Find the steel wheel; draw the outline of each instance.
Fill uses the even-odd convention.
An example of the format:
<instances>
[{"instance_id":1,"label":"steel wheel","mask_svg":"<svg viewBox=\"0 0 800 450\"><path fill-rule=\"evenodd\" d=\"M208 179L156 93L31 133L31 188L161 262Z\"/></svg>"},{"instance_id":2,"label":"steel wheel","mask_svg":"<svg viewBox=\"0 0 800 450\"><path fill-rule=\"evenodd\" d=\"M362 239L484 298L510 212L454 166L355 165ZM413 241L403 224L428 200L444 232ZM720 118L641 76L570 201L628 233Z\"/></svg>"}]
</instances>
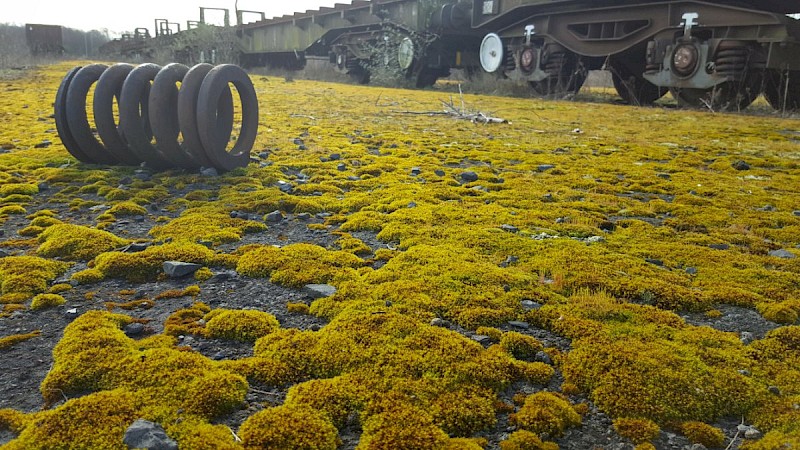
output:
<instances>
[{"instance_id":1,"label":"steel wheel","mask_svg":"<svg viewBox=\"0 0 800 450\"><path fill-rule=\"evenodd\" d=\"M800 71L781 72L775 71L770 71L765 75L764 90L764 95L769 104L775 109L779 111L794 111L800 109Z\"/></svg>"},{"instance_id":2,"label":"steel wheel","mask_svg":"<svg viewBox=\"0 0 800 450\"><path fill-rule=\"evenodd\" d=\"M612 82L618 94L626 103L639 106L651 104L665 95L668 89L654 85L639 74L629 69L624 65L620 63L616 63L612 65Z\"/></svg>"},{"instance_id":3,"label":"steel wheel","mask_svg":"<svg viewBox=\"0 0 800 450\"><path fill-rule=\"evenodd\" d=\"M761 93L762 77L756 74L751 74L742 82L725 82L710 89L678 88L671 88L670 92L681 107L698 108L707 108L717 111L739 111L748 107Z\"/></svg>"}]
</instances>

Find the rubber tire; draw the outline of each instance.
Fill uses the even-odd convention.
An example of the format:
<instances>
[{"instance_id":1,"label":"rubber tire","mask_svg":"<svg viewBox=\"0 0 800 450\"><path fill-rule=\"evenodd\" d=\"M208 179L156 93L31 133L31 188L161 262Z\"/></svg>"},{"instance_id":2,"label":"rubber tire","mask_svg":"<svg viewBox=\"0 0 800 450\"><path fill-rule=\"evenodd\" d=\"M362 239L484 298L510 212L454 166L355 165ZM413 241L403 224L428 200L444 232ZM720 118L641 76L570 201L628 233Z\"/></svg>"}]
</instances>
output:
<instances>
[{"instance_id":1,"label":"rubber tire","mask_svg":"<svg viewBox=\"0 0 800 450\"><path fill-rule=\"evenodd\" d=\"M57 131L62 143L69 153L78 160L85 163L93 163L94 161L86 154L81 149L71 133L68 122L68 116L66 106L66 101L68 89L75 75L82 67L78 66L68 71L62 80L56 94L54 105L54 113Z\"/></svg>"},{"instance_id":2,"label":"rubber tire","mask_svg":"<svg viewBox=\"0 0 800 450\"><path fill-rule=\"evenodd\" d=\"M218 170L225 171L247 166L250 160L249 155L254 143L257 134L259 113L257 96L252 82L247 74L243 69L235 65L228 64L218 66L211 70L203 81L198 97L197 120L201 140L209 158ZM230 152L225 149L230 138L230 132L222 135L218 132L218 115L216 106L224 91L228 89L228 83L232 83L238 91L242 108L241 116L242 126L236 142Z\"/></svg>"},{"instance_id":3,"label":"rubber tire","mask_svg":"<svg viewBox=\"0 0 800 450\"><path fill-rule=\"evenodd\" d=\"M178 90L176 83L181 82L189 70L187 66L177 63L173 63L165 66L159 71L154 80L149 95L149 122L160 154L171 162L174 166L189 170L193 170L199 168L201 164L182 148L178 141L180 132L178 117Z\"/></svg>"},{"instance_id":4,"label":"rubber tire","mask_svg":"<svg viewBox=\"0 0 800 450\"><path fill-rule=\"evenodd\" d=\"M100 77L96 84L93 103L94 115L98 133L105 147L121 164L135 166L144 162L130 150L115 120L113 112L113 102L116 97L118 106L123 83L128 74L133 70L134 66L126 63L119 63L108 68Z\"/></svg>"},{"instance_id":5,"label":"rubber tire","mask_svg":"<svg viewBox=\"0 0 800 450\"><path fill-rule=\"evenodd\" d=\"M120 128L128 144L129 149L149 167L156 170L164 170L174 167L171 163L159 153L158 149L151 144L152 134L149 129L149 113L148 96L151 82L162 68L156 64L142 64L132 70L123 83L119 104Z\"/></svg>"},{"instance_id":6,"label":"rubber tire","mask_svg":"<svg viewBox=\"0 0 800 450\"><path fill-rule=\"evenodd\" d=\"M183 139L183 148L203 167L215 167L208 155L201 140L197 123L198 107L198 96L203 82L206 76L215 66L204 63L196 65L190 69L183 79L178 95L177 109L179 126ZM231 135L233 124L233 101L230 89L224 89L217 105L217 123L219 136Z\"/></svg>"},{"instance_id":7,"label":"rubber tire","mask_svg":"<svg viewBox=\"0 0 800 450\"><path fill-rule=\"evenodd\" d=\"M108 151L92 132L87 118L86 104L88 92L97 81L108 66L101 64L91 64L82 68L75 74L68 87L66 101L67 120L71 134L82 152L95 164L114 164L119 161Z\"/></svg>"}]
</instances>

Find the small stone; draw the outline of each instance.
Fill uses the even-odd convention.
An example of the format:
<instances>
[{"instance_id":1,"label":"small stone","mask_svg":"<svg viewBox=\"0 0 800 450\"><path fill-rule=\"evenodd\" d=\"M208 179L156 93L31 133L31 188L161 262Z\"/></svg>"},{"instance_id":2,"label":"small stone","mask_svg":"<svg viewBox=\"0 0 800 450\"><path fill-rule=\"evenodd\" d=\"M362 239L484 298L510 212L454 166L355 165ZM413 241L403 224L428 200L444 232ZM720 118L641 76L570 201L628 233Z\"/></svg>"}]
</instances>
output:
<instances>
[{"instance_id":1,"label":"small stone","mask_svg":"<svg viewBox=\"0 0 800 450\"><path fill-rule=\"evenodd\" d=\"M587 244L588 243L598 243L605 242L605 238L601 236L591 236L586 239Z\"/></svg>"},{"instance_id":2,"label":"small stone","mask_svg":"<svg viewBox=\"0 0 800 450\"><path fill-rule=\"evenodd\" d=\"M232 277L232 275L226 272L222 272L222 273L215 274L204 283L209 284L213 284L222 282L227 281L234 277Z\"/></svg>"},{"instance_id":3,"label":"small stone","mask_svg":"<svg viewBox=\"0 0 800 450\"><path fill-rule=\"evenodd\" d=\"M800 217L800 210L796 210L791 213L795 216Z\"/></svg>"},{"instance_id":4,"label":"small stone","mask_svg":"<svg viewBox=\"0 0 800 450\"><path fill-rule=\"evenodd\" d=\"M269 155L269 152L265 151L263 151L258 154L258 155L260 159L267 159Z\"/></svg>"},{"instance_id":5,"label":"small stone","mask_svg":"<svg viewBox=\"0 0 800 450\"><path fill-rule=\"evenodd\" d=\"M671 175L666 173L657 173L656 175L657 177L662 179L669 180L671 179Z\"/></svg>"},{"instance_id":6,"label":"small stone","mask_svg":"<svg viewBox=\"0 0 800 450\"><path fill-rule=\"evenodd\" d=\"M549 164L542 164L537 167L537 171L540 172L545 172L547 171L555 168L555 165Z\"/></svg>"},{"instance_id":7,"label":"small stone","mask_svg":"<svg viewBox=\"0 0 800 450\"><path fill-rule=\"evenodd\" d=\"M335 287L331 285L327 284L309 284L304 286L302 290L305 295L313 299L323 298L333 296L337 291Z\"/></svg>"},{"instance_id":8,"label":"small stone","mask_svg":"<svg viewBox=\"0 0 800 450\"><path fill-rule=\"evenodd\" d=\"M151 243L132 243L122 249L123 252L130 253L135 253L143 251L149 247Z\"/></svg>"},{"instance_id":9,"label":"small stone","mask_svg":"<svg viewBox=\"0 0 800 450\"><path fill-rule=\"evenodd\" d=\"M307 146L303 144L302 144L298 146L298 150L304 151L307 150Z\"/></svg>"},{"instance_id":10,"label":"small stone","mask_svg":"<svg viewBox=\"0 0 800 450\"><path fill-rule=\"evenodd\" d=\"M599 229L606 232L612 232L616 229L616 225L613 222L609 221L602 221L598 226Z\"/></svg>"},{"instance_id":11,"label":"small stone","mask_svg":"<svg viewBox=\"0 0 800 450\"><path fill-rule=\"evenodd\" d=\"M311 214L309 213L300 213L295 216L297 220L305 221L310 219L311 218Z\"/></svg>"},{"instance_id":12,"label":"small stone","mask_svg":"<svg viewBox=\"0 0 800 450\"><path fill-rule=\"evenodd\" d=\"M445 176L445 172L443 170L439 169L438 169L433 172L438 176L441 177Z\"/></svg>"},{"instance_id":13,"label":"small stone","mask_svg":"<svg viewBox=\"0 0 800 450\"><path fill-rule=\"evenodd\" d=\"M771 256L786 259L792 259L796 258L796 255L789 251L784 249L780 249L778 250L774 250L769 252L769 256Z\"/></svg>"},{"instance_id":14,"label":"small stone","mask_svg":"<svg viewBox=\"0 0 800 450\"><path fill-rule=\"evenodd\" d=\"M522 321L510 321L509 320L508 325L514 328L525 329L529 329L530 327L529 323Z\"/></svg>"},{"instance_id":15,"label":"small stone","mask_svg":"<svg viewBox=\"0 0 800 450\"><path fill-rule=\"evenodd\" d=\"M475 335L471 336L471 339L483 345L483 344L487 344L491 343L491 339L489 336L483 335Z\"/></svg>"},{"instance_id":16,"label":"small stone","mask_svg":"<svg viewBox=\"0 0 800 450\"><path fill-rule=\"evenodd\" d=\"M292 142L296 145L301 145L305 142L300 138L294 138Z\"/></svg>"},{"instance_id":17,"label":"small stone","mask_svg":"<svg viewBox=\"0 0 800 450\"><path fill-rule=\"evenodd\" d=\"M218 361L221 360L225 359L227 356L225 352L223 351L219 351L214 354L211 359Z\"/></svg>"},{"instance_id":18,"label":"small stone","mask_svg":"<svg viewBox=\"0 0 800 450\"><path fill-rule=\"evenodd\" d=\"M336 161L341 159L341 155L337 153L333 153L329 155L329 160L332 161Z\"/></svg>"},{"instance_id":19,"label":"small stone","mask_svg":"<svg viewBox=\"0 0 800 450\"><path fill-rule=\"evenodd\" d=\"M70 309L69 309L64 312L64 316L67 320L71 321L78 317L78 312L77 308L72 308Z\"/></svg>"},{"instance_id":20,"label":"small stone","mask_svg":"<svg viewBox=\"0 0 800 450\"><path fill-rule=\"evenodd\" d=\"M360 181L361 179L361 177L357 176L348 176L348 181Z\"/></svg>"},{"instance_id":21,"label":"small stone","mask_svg":"<svg viewBox=\"0 0 800 450\"><path fill-rule=\"evenodd\" d=\"M43 140L42 142L34 145L34 148L38 148L36 149L42 148L46 148L53 144L52 143L52 142L48 140Z\"/></svg>"},{"instance_id":22,"label":"small stone","mask_svg":"<svg viewBox=\"0 0 800 450\"><path fill-rule=\"evenodd\" d=\"M38 189L41 193L41 191L46 191L50 189L50 185L48 183L44 182L38 184Z\"/></svg>"},{"instance_id":23,"label":"small stone","mask_svg":"<svg viewBox=\"0 0 800 450\"><path fill-rule=\"evenodd\" d=\"M410 174L412 176L417 176L421 174L421 168L417 167L412 167Z\"/></svg>"},{"instance_id":24,"label":"small stone","mask_svg":"<svg viewBox=\"0 0 800 450\"><path fill-rule=\"evenodd\" d=\"M508 224L502 224L500 227L502 230L507 232L514 233L518 233L519 231L520 230L516 227L512 225Z\"/></svg>"},{"instance_id":25,"label":"small stone","mask_svg":"<svg viewBox=\"0 0 800 450\"><path fill-rule=\"evenodd\" d=\"M337 164L337 170L340 171L346 171L347 169L347 167L345 163L341 163Z\"/></svg>"},{"instance_id":26,"label":"small stone","mask_svg":"<svg viewBox=\"0 0 800 450\"><path fill-rule=\"evenodd\" d=\"M214 243L212 241L204 240L199 240L198 243L199 244L204 246L210 249L213 248Z\"/></svg>"},{"instance_id":27,"label":"small stone","mask_svg":"<svg viewBox=\"0 0 800 450\"><path fill-rule=\"evenodd\" d=\"M129 324L124 327L124 332L126 336L131 337L135 337L141 335L144 331L144 324L134 322Z\"/></svg>"},{"instance_id":28,"label":"small stone","mask_svg":"<svg viewBox=\"0 0 800 450\"><path fill-rule=\"evenodd\" d=\"M155 203L151 203L148 208L151 212L156 212L160 211L160 207Z\"/></svg>"},{"instance_id":29,"label":"small stone","mask_svg":"<svg viewBox=\"0 0 800 450\"><path fill-rule=\"evenodd\" d=\"M412 201L413 202L409 202L409 205L408 203L407 208L415 208L417 207L417 203Z\"/></svg>"},{"instance_id":30,"label":"small stone","mask_svg":"<svg viewBox=\"0 0 800 450\"><path fill-rule=\"evenodd\" d=\"M280 191L284 193L288 193L292 192L294 188L292 184L288 182L281 180L279 180L276 184Z\"/></svg>"},{"instance_id":31,"label":"small stone","mask_svg":"<svg viewBox=\"0 0 800 450\"><path fill-rule=\"evenodd\" d=\"M387 300L385 301L385 305L386 307L390 307L394 304L391 301Z\"/></svg>"},{"instance_id":32,"label":"small stone","mask_svg":"<svg viewBox=\"0 0 800 450\"><path fill-rule=\"evenodd\" d=\"M473 171L465 171L467 172L462 172L460 175L461 180L467 183L476 181L480 178L479 177L477 173Z\"/></svg>"},{"instance_id":33,"label":"small stone","mask_svg":"<svg viewBox=\"0 0 800 450\"><path fill-rule=\"evenodd\" d=\"M522 300L520 303L523 308L527 310L537 310L541 308L543 306L539 303L535 302L531 300Z\"/></svg>"},{"instance_id":34,"label":"small stone","mask_svg":"<svg viewBox=\"0 0 800 450\"><path fill-rule=\"evenodd\" d=\"M719 243L721 244L711 244L710 243L709 248L717 250L728 250L730 247L730 245L723 243Z\"/></svg>"},{"instance_id":35,"label":"small stone","mask_svg":"<svg viewBox=\"0 0 800 450\"><path fill-rule=\"evenodd\" d=\"M542 196L541 199L542 202L547 203L555 202L556 200L552 193L549 193Z\"/></svg>"},{"instance_id":36,"label":"small stone","mask_svg":"<svg viewBox=\"0 0 800 450\"><path fill-rule=\"evenodd\" d=\"M216 168L212 167L208 167L210 168L202 168L199 173L203 176L211 177L215 177L219 175L219 173Z\"/></svg>"},{"instance_id":37,"label":"small stone","mask_svg":"<svg viewBox=\"0 0 800 450\"><path fill-rule=\"evenodd\" d=\"M781 395L781 390L776 386L769 386L767 391L774 395L779 396Z\"/></svg>"},{"instance_id":38,"label":"small stone","mask_svg":"<svg viewBox=\"0 0 800 450\"><path fill-rule=\"evenodd\" d=\"M742 370L738 370L738 372L740 375L748 377L751 376L751 372L749 370L745 369L740 369Z\"/></svg>"},{"instance_id":39,"label":"small stone","mask_svg":"<svg viewBox=\"0 0 800 450\"><path fill-rule=\"evenodd\" d=\"M539 362L546 363L544 364L552 365L552 360L547 353L543 351L538 351L534 357L534 361Z\"/></svg>"},{"instance_id":40,"label":"small stone","mask_svg":"<svg viewBox=\"0 0 800 450\"><path fill-rule=\"evenodd\" d=\"M698 443L694 443L690 448L690 450L707 450L707 446L706 448L703 444Z\"/></svg>"},{"instance_id":41,"label":"small stone","mask_svg":"<svg viewBox=\"0 0 800 450\"><path fill-rule=\"evenodd\" d=\"M758 429L749 426L748 430L745 431L744 435L745 439L750 440L756 440L761 438L762 434Z\"/></svg>"},{"instance_id":42,"label":"small stone","mask_svg":"<svg viewBox=\"0 0 800 450\"><path fill-rule=\"evenodd\" d=\"M749 164L741 160L736 160L731 164L734 169L739 171L743 171L748 170L752 167Z\"/></svg>"},{"instance_id":43,"label":"small stone","mask_svg":"<svg viewBox=\"0 0 800 450\"><path fill-rule=\"evenodd\" d=\"M9 253L4 250L0 249L0 258L4 258L10 255Z\"/></svg>"},{"instance_id":44,"label":"small stone","mask_svg":"<svg viewBox=\"0 0 800 450\"><path fill-rule=\"evenodd\" d=\"M741 331L739 336L742 343L746 345L754 341L755 339L753 333L745 331Z\"/></svg>"},{"instance_id":45,"label":"small stone","mask_svg":"<svg viewBox=\"0 0 800 450\"><path fill-rule=\"evenodd\" d=\"M697 275L698 271L698 269L694 267L689 267L685 269L685 272L690 275Z\"/></svg>"},{"instance_id":46,"label":"small stone","mask_svg":"<svg viewBox=\"0 0 800 450\"><path fill-rule=\"evenodd\" d=\"M165 261L163 264L163 269L166 274L171 278L178 278L186 276L191 274L203 267L199 264L176 261Z\"/></svg>"},{"instance_id":47,"label":"small stone","mask_svg":"<svg viewBox=\"0 0 800 450\"><path fill-rule=\"evenodd\" d=\"M273 223L277 223L281 222L284 218L282 213L278 210L276 210L266 215L264 219L266 222Z\"/></svg>"},{"instance_id":48,"label":"small stone","mask_svg":"<svg viewBox=\"0 0 800 450\"><path fill-rule=\"evenodd\" d=\"M648 258L644 260L650 264L652 264L659 267L663 267L664 266L664 262L662 260L656 259Z\"/></svg>"},{"instance_id":49,"label":"small stone","mask_svg":"<svg viewBox=\"0 0 800 450\"><path fill-rule=\"evenodd\" d=\"M508 256L503 262L499 264L499 267L505 268L518 262L519 258L515 256L511 255L513 256Z\"/></svg>"},{"instance_id":50,"label":"small stone","mask_svg":"<svg viewBox=\"0 0 800 450\"><path fill-rule=\"evenodd\" d=\"M137 215L133 217L134 222L138 223L142 223L145 221L145 217L141 215Z\"/></svg>"},{"instance_id":51,"label":"small stone","mask_svg":"<svg viewBox=\"0 0 800 450\"><path fill-rule=\"evenodd\" d=\"M177 442L167 436L166 432L161 425L142 419L137 419L125 432L123 442L131 449L166 450L178 450Z\"/></svg>"},{"instance_id":52,"label":"small stone","mask_svg":"<svg viewBox=\"0 0 800 450\"><path fill-rule=\"evenodd\" d=\"M443 319L437 317L431 320L430 325L438 327L449 328L449 322Z\"/></svg>"}]
</instances>

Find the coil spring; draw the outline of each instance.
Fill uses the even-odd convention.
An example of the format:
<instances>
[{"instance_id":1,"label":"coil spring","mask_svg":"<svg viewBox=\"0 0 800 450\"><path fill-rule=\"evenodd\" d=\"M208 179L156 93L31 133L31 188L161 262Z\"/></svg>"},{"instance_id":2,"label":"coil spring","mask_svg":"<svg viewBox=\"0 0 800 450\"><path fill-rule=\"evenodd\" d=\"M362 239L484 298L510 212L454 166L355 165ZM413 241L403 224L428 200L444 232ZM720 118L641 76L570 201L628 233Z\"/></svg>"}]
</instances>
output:
<instances>
[{"instance_id":1,"label":"coil spring","mask_svg":"<svg viewBox=\"0 0 800 450\"><path fill-rule=\"evenodd\" d=\"M516 62L514 56L514 50L510 47L505 48L503 66L506 71L514 71L517 67Z\"/></svg>"},{"instance_id":2,"label":"coil spring","mask_svg":"<svg viewBox=\"0 0 800 450\"><path fill-rule=\"evenodd\" d=\"M718 75L739 78L747 71L751 53L749 47L735 43L730 43L724 42L719 45L714 61L715 65L715 70Z\"/></svg>"}]
</instances>

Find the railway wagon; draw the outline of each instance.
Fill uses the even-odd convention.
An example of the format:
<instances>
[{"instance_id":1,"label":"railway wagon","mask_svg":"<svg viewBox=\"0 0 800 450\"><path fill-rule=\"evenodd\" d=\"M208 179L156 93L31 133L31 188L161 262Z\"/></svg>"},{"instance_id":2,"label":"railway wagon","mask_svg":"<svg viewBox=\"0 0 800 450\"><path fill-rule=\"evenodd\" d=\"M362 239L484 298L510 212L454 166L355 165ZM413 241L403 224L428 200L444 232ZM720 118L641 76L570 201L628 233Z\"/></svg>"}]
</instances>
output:
<instances>
[{"instance_id":1,"label":"railway wagon","mask_svg":"<svg viewBox=\"0 0 800 450\"><path fill-rule=\"evenodd\" d=\"M788 0L691 1L687 0L472 0L472 28L486 31L480 50L481 66L485 71L528 83L541 95L560 95L580 89L588 70L610 69L615 88L623 99L636 104L651 103L670 91L681 105L728 110L744 109L762 92L775 109L800 109L800 21L787 15L800 11L800 1Z\"/></svg>"},{"instance_id":2,"label":"railway wagon","mask_svg":"<svg viewBox=\"0 0 800 450\"><path fill-rule=\"evenodd\" d=\"M349 74L362 82L368 82L372 72L381 70L415 80L418 87L433 84L439 76L447 76L451 68L478 68L478 51L483 34L471 27L471 3L439 0L356 0L351 3L240 25L238 32L241 42L243 64L250 66L260 65L299 68L312 61L330 64L338 71Z\"/></svg>"}]
</instances>

